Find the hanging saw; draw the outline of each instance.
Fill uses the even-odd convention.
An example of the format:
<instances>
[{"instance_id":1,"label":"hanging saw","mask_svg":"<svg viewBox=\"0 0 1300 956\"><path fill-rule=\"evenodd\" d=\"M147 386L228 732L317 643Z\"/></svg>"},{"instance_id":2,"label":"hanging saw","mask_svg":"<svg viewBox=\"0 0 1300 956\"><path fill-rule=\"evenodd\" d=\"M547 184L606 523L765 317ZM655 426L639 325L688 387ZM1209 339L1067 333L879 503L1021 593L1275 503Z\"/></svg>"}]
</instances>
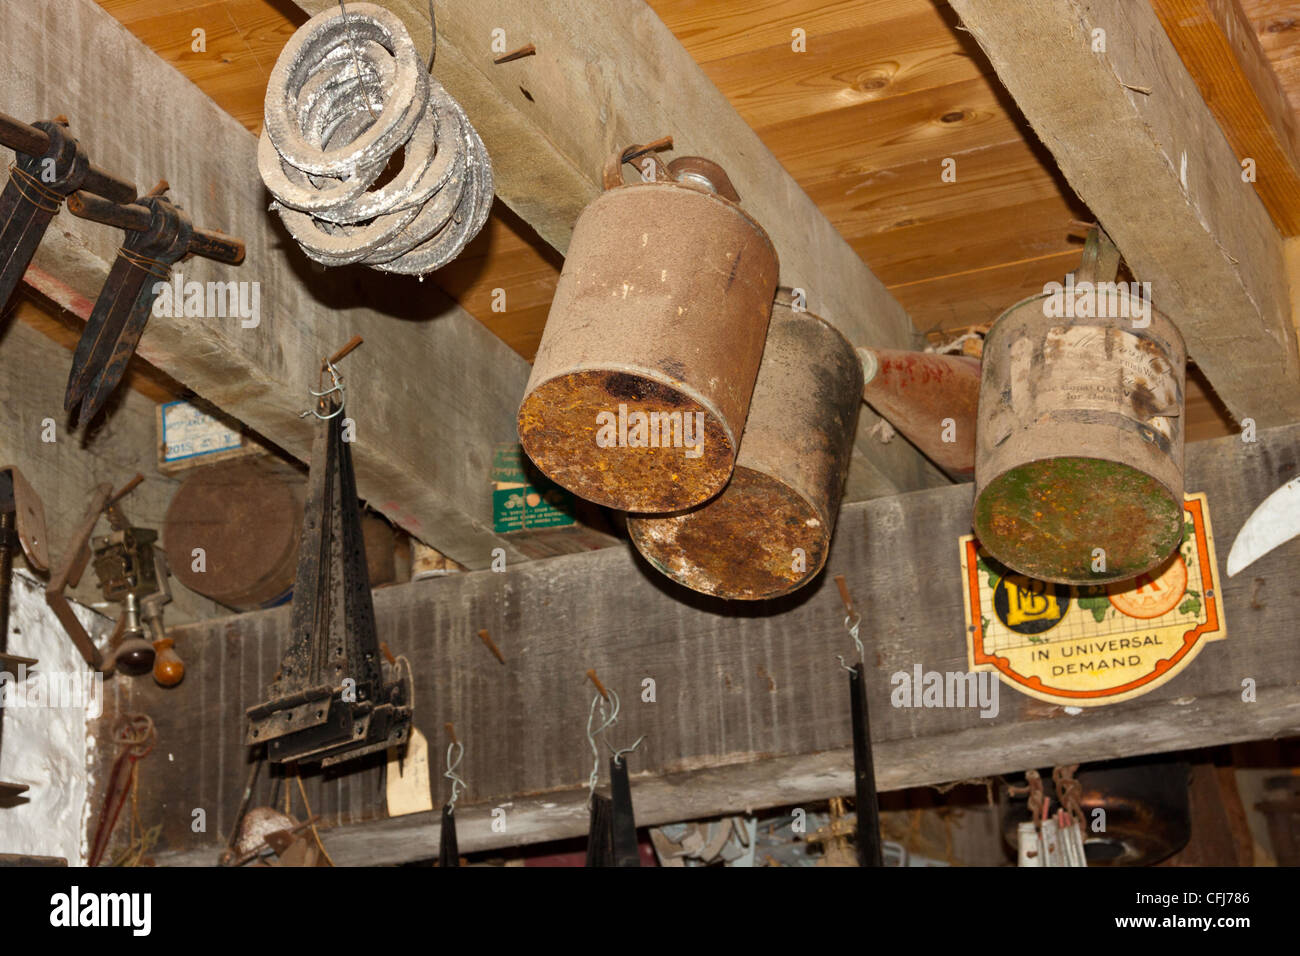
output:
<instances>
[{"instance_id":1,"label":"hanging saw","mask_svg":"<svg viewBox=\"0 0 1300 956\"><path fill-rule=\"evenodd\" d=\"M340 378L331 363L326 362L336 386L320 395L315 411L318 429L311 453L307 504L292 603L291 626L292 640L264 702L248 709L247 745L266 744L270 763L317 763L328 766L404 743L410 732L413 696L409 668L395 667L387 677L377 637L350 446L343 440Z\"/></svg>"},{"instance_id":2,"label":"hanging saw","mask_svg":"<svg viewBox=\"0 0 1300 956\"><path fill-rule=\"evenodd\" d=\"M164 197L169 185L164 181L135 203L118 204L84 192L75 193L68 201L69 210L76 216L124 229L127 234L76 348L65 397L65 409L71 413L72 426L90 421L106 402L122 378L152 312L153 305L175 262L190 254L229 264L239 264L244 258L244 242L218 233L194 228L187 213Z\"/></svg>"},{"instance_id":3,"label":"hanging saw","mask_svg":"<svg viewBox=\"0 0 1300 956\"><path fill-rule=\"evenodd\" d=\"M0 195L0 308L5 304L25 273L50 223L66 197L81 189L117 202L130 203L136 195L134 186L91 165L85 151L67 131L67 118L60 116L51 121L30 125L0 113L0 143L16 152L16 162L11 168L9 181Z\"/></svg>"},{"instance_id":4,"label":"hanging saw","mask_svg":"<svg viewBox=\"0 0 1300 956\"><path fill-rule=\"evenodd\" d=\"M1230 578L1268 553L1300 535L1300 476L1297 476L1270 494L1251 514L1238 533L1227 558L1227 573Z\"/></svg>"}]
</instances>

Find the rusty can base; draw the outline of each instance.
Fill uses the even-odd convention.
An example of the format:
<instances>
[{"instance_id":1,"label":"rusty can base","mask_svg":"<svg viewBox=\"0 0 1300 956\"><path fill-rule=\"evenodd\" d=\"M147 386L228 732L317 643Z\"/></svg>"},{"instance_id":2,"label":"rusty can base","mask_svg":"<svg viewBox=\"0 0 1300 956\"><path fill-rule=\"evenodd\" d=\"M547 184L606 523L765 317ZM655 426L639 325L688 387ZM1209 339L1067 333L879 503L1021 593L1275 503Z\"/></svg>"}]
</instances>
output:
<instances>
[{"instance_id":1,"label":"rusty can base","mask_svg":"<svg viewBox=\"0 0 1300 956\"><path fill-rule=\"evenodd\" d=\"M658 570L693 591L733 600L761 600L780 596L798 589L819 573L827 556L831 529L814 507L791 487L773 477L738 465L724 493L706 506L681 514L658 517L631 514L626 525L635 547Z\"/></svg>"},{"instance_id":2,"label":"rusty can base","mask_svg":"<svg viewBox=\"0 0 1300 956\"><path fill-rule=\"evenodd\" d=\"M1183 504L1160 481L1130 465L1096 458L1060 457L1026 463L1002 473L981 490L974 507L974 532L983 545L1002 564L1038 580L1078 585L1127 580L1161 565L1179 544L1183 531ZM1093 571L1099 564L1104 553L1104 570Z\"/></svg>"},{"instance_id":3,"label":"rusty can base","mask_svg":"<svg viewBox=\"0 0 1300 956\"><path fill-rule=\"evenodd\" d=\"M692 507L710 499L726 485L736 457L733 442L719 418L685 390L645 375L618 371L588 370L557 376L529 392L519 411L519 437L524 450L541 471L558 484L585 499L604 506L632 512L665 513Z\"/></svg>"}]
</instances>

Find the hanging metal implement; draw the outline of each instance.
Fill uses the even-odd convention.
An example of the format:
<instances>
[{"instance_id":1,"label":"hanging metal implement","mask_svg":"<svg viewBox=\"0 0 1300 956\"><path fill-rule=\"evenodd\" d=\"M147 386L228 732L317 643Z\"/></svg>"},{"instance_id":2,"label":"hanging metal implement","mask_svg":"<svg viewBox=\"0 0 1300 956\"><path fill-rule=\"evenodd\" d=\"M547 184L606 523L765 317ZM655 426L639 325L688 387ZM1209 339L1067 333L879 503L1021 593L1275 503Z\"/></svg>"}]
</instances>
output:
<instances>
[{"instance_id":1,"label":"hanging metal implement","mask_svg":"<svg viewBox=\"0 0 1300 956\"><path fill-rule=\"evenodd\" d=\"M876 348L858 348L864 371L863 398L883 417L932 461L958 480L969 479L974 472L976 426L981 367L980 360L968 356Z\"/></svg>"},{"instance_id":2,"label":"hanging metal implement","mask_svg":"<svg viewBox=\"0 0 1300 956\"><path fill-rule=\"evenodd\" d=\"M763 228L738 205L739 198L720 166L699 158L681 157L667 167L651 152L652 146L632 146L611 155L604 170L604 189L579 216L518 417L519 440L530 458L549 478L589 501L626 511L664 513L698 505L717 494L730 478L763 352L778 271L777 253ZM622 165L637 158L654 172L650 181L623 184Z\"/></svg>"},{"instance_id":3,"label":"hanging metal implement","mask_svg":"<svg viewBox=\"0 0 1300 956\"><path fill-rule=\"evenodd\" d=\"M308 497L292 607L292 640L265 702L248 709L247 745L267 744L267 759L273 763L292 761L328 766L403 743L410 731L413 697L409 671L386 678L377 637L350 446L342 440L342 406L329 394L318 402L318 431L312 450Z\"/></svg>"},{"instance_id":4,"label":"hanging metal implement","mask_svg":"<svg viewBox=\"0 0 1300 956\"><path fill-rule=\"evenodd\" d=\"M974 530L982 545L1000 562L1036 580L1081 585L1131 579L1160 565L1171 556L1183 535L1183 415L1186 350L1176 326L1127 285L1113 283L1119 253L1099 227L1093 227L1077 277L1057 289L1012 305L994 324L984 344L976 454Z\"/></svg>"},{"instance_id":5,"label":"hanging metal implement","mask_svg":"<svg viewBox=\"0 0 1300 956\"><path fill-rule=\"evenodd\" d=\"M81 192L69 199L68 208L74 215L128 231L76 348L65 397L65 409L70 412L73 424L88 422L106 402L122 378L147 323L161 283L167 281L171 265L190 253L228 264L239 264L244 258L244 242L213 232L194 229L187 214L163 197L168 185L164 182L136 203L121 205Z\"/></svg>"},{"instance_id":6,"label":"hanging metal implement","mask_svg":"<svg viewBox=\"0 0 1300 956\"><path fill-rule=\"evenodd\" d=\"M0 143L14 150L17 156L9 181L0 195L0 308L4 305L23 276L52 219L67 196L82 188L123 203L135 200L136 193L133 185L108 174L89 163L85 151L67 131L67 121L62 117L30 126L4 114L0 114Z\"/></svg>"},{"instance_id":7,"label":"hanging metal implement","mask_svg":"<svg viewBox=\"0 0 1300 956\"><path fill-rule=\"evenodd\" d=\"M258 146L258 168L286 227L311 259L329 266L362 264L382 271L423 276L449 263L484 226L494 197L491 163L486 149L464 110L428 72L399 16L375 4L350 3L342 10L324 9L299 28L280 53L267 85L264 129Z\"/></svg>"},{"instance_id":8,"label":"hanging metal implement","mask_svg":"<svg viewBox=\"0 0 1300 956\"><path fill-rule=\"evenodd\" d=\"M854 668L841 664L849 674L854 765L856 822L855 847L859 866L879 867L884 865L877 790L876 785L865 682L865 654L857 633L862 621L849 593L844 575L837 575L835 579L846 613L845 624L859 652L859 660Z\"/></svg>"},{"instance_id":9,"label":"hanging metal implement","mask_svg":"<svg viewBox=\"0 0 1300 956\"><path fill-rule=\"evenodd\" d=\"M851 345L830 324L808 312L795 312L787 301L779 298L773 307L767 340L734 471L723 493L697 508L669 515L629 515L628 533L638 550L656 569L692 590L730 599L749 600L772 598L801 588L819 574L827 557L850 459L863 390L861 364Z\"/></svg>"}]
</instances>

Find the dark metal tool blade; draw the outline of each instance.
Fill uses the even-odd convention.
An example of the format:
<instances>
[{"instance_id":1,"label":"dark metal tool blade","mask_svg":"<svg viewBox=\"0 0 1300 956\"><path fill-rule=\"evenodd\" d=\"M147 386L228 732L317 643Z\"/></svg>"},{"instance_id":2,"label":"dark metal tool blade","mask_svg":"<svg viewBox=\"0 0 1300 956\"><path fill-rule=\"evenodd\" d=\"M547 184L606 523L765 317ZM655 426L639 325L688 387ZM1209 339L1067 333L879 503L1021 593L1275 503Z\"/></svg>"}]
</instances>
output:
<instances>
[{"instance_id":1,"label":"dark metal tool blade","mask_svg":"<svg viewBox=\"0 0 1300 956\"><path fill-rule=\"evenodd\" d=\"M612 842L612 805L610 799L598 793L592 795L589 818L589 831L585 867L605 867L614 865L614 854Z\"/></svg>"},{"instance_id":2,"label":"dark metal tool blade","mask_svg":"<svg viewBox=\"0 0 1300 956\"><path fill-rule=\"evenodd\" d=\"M445 804L442 811L439 853L439 867L456 867L460 865L456 827L453 808Z\"/></svg>"},{"instance_id":3,"label":"dark metal tool blade","mask_svg":"<svg viewBox=\"0 0 1300 956\"><path fill-rule=\"evenodd\" d=\"M612 757L610 763L612 809L611 829L613 856L613 865L617 867L640 867L640 860L635 821L626 761L618 757Z\"/></svg>"},{"instance_id":4,"label":"dark metal tool blade","mask_svg":"<svg viewBox=\"0 0 1300 956\"><path fill-rule=\"evenodd\" d=\"M145 197L138 201L152 210L153 220L147 232L128 231L126 240L114 263L77 346L65 396L65 409L72 414L72 426L90 421L103 406L121 380L151 314L159 284L167 280L169 267L187 253L193 229L186 213L160 197Z\"/></svg>"},{"instance_id":5,"label":"dark metal tool blade","mask_svg":"<svg viewBox=\"0 0 1300 956\"><path fill-rule=\"evenodd\" d=\"M85 154L61 124L50 122L33 124L48 135L49 147L43 155L35 156L19 152L8 182L0 196L0 308L6 303L25 273L51 221L58 211L63 198L81 187L89 167Z\"/></svg>"},{"instance_id":6,"label":"dark metal tool blade","mask_svg":"<svg viewBox=\"0 0 1300 956\"><path fill-rule=\"evenodd\" d=\"M852 714L856 817L856 849L859 865L877 867L883 866L879 810L870 737L867 702L863 676L864 665L860 661L856 668L849 671L850 691Z\"/></svg>"}]
</instances>

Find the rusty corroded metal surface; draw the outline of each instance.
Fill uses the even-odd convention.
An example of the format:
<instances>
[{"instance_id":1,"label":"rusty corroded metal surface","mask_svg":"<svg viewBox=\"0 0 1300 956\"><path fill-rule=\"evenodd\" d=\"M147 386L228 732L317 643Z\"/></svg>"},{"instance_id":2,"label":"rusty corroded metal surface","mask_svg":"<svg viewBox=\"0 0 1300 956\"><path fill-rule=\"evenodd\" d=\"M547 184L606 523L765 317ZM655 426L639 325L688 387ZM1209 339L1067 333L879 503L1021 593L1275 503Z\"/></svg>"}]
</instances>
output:
<instances>
[{"instance_id":1,"label":"rusty corroded metal surface","mask_svg":"<svg viewBox=\"0 0 1300 956\"><path fill-rule=\"evenodd\" d=\"M519 415L520 443L538 467L558 484L595 503L623 510L662 513L697 505L717 494L730 476L762 354L778 269L777 256L764 230L735 204L701 187L666 180L613 187L591 202L578 221ZM652 414L669 416L670 429L638 426Z\"/></svg>"},{"instance_id":2,"label":"rusty corroded metal surface","mask_svg":"<svg viewBox=\"0 0 1300 956\"><path fill-rule=\"evenodd\" d=\"M862 367L850 344L824 320L779 303L774 307L767 343L734 473L723 494L701 507L669 516L631 515L628 520L629 533L636 547L658 570L693 590L731 599L752 600L775 597L796 590L816 576L825 563L848 468L862 393Z\"/></svg>"},{"instance_id":3,"label":"rusty corroded metal surface","mask_svg":"<svg viewBox=\"0 0 1300 956\"><path fill-rule=\"evenodd\" d=\"M1129 579L1162 563L1181 540L1183 521L1183 424L1185 348L1175 325L1152 308L1146 327L1130 318L1063 317L1047 295L1019 302L1000 317L985 342L977 437L975 533L995 559L1038 580L1070 584L1089 584ZM1123 315L1138 315L1140 303L1129 296Z\"/></svg>"},{"instance_id":4,"label":"rusty corroded metal surface","mask_svg":"<svg viewBox=\"0 0 1300 956\"><path fill-rule=\"evenodd\" d=\"M864 367L872 370L864 386L863 397L883 417L936 464L956 477L967 478L974 474L976 421L980 382L980 362L972 357L889 349L863 348Z\"/></svg>"},{"instance_id":5,"label":"rusty corroded metal surface","mask_svg":"<svg viewBox=\"0 0 1300 956\"><path fill-rule=\"evenodd\" d=\"M172 572L187 587L235 610L252 610L282 601L292 589L306 496L305 484L300 477L253 458L197 468L188 474L169 505L163 528L164 546ZM203 564L196 563L195 549L202 549Z\"/></svg>"}]
</instances>

